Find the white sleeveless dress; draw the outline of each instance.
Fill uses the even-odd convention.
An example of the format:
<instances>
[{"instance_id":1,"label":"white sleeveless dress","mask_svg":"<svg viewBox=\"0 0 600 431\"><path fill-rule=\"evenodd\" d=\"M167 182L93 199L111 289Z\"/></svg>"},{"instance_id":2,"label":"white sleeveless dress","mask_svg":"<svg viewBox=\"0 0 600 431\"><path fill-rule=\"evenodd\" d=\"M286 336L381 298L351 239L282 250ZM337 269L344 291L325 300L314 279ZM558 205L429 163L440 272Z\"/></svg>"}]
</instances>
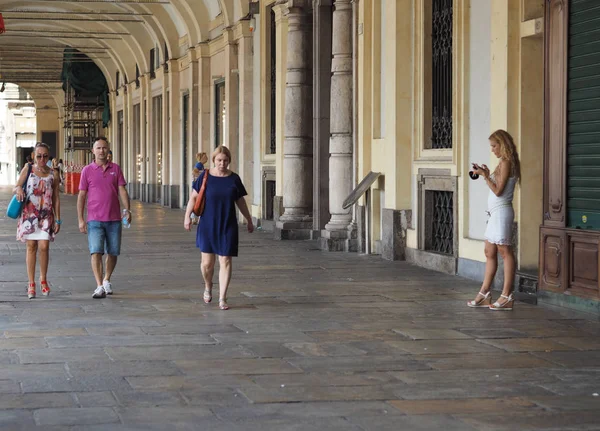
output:
<instances>
[{"instance_id":1,"label":"white sleeveless dress","mask_svg":"<svg viewBox=\"0 0 600 431\"><path fill-rule=\"evenodd\" d=\"M489 242L498 245L512 245L514 214L512 203L514 195L514 191L517 181L517 177L510 177L501 195L497 196L490 190L488 198L488 208L487 213L489 217L485 234L485 239ZM491 179L494 180L493 174Z\"/></svg>"}]
</instances>

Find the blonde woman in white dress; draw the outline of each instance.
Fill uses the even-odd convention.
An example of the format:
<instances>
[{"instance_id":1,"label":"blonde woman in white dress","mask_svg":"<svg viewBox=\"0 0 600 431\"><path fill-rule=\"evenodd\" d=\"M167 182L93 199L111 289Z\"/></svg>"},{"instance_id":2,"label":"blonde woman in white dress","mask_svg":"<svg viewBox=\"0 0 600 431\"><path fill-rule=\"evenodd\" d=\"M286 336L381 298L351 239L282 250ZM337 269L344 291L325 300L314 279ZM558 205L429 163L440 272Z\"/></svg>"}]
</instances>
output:
<instances>
[{"instance_id":1,"label":"blonde woman in white dress","mask_svg":"<svg viewBox=\"0 0 600 431\"><path fill-rule=\"evenodd\" d=\"M489 138L492 153L500 159L498 166L491 175L488 166L473 164L473 172L483 178L490 190L488 200L488 208L487 212L489 217L485 234L485 248L486 264L484 281L474 300L467 302L468 307L488 307L492 310L512 310L514 302L513 291L513 282L516 268L512 240L514 213L512 204L515 187L520 178L520 163L518 155L513 139L509 133L503 130L496 130ZM502 293L497 301L493 303L491 288L498 266L498 253L502 256L504 263L504 283Z\"/></svg>"}]
</instances>

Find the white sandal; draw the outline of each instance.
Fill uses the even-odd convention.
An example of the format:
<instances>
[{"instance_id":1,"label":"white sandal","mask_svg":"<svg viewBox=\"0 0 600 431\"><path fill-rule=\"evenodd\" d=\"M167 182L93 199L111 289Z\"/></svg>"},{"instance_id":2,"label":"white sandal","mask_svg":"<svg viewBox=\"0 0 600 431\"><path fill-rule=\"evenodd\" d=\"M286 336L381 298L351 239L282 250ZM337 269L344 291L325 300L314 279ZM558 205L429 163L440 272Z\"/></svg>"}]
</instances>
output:
<instances>
[{"instance_id":1,"label":"white sandal","mask_svg":"<svg viewBox=\"0 0 600 431\"><path fill-rule=\"evenodd\" d=\"M514 299L512 292L509 296L501 295L499 296L507 300L505 302L501 304L497 301L491 305L489 306L490 310L499 311L510 311L513 309Z\"/></svg>"},{"instance_id":2,"label":"white sandal","mask_svg":"<svg viewBox=\"0 0 600 431\"><path fill-rule=\"evenodd\" d=\"M482 299L478 301L476 300L472 300L467 302L467 306L474 308L485 307L490 307L490 304L492 300L491 294L491 290L484 294L480 291L479 293L478 291L478 296L482 296L483 298Z\"/></svg>"}]
</instances>

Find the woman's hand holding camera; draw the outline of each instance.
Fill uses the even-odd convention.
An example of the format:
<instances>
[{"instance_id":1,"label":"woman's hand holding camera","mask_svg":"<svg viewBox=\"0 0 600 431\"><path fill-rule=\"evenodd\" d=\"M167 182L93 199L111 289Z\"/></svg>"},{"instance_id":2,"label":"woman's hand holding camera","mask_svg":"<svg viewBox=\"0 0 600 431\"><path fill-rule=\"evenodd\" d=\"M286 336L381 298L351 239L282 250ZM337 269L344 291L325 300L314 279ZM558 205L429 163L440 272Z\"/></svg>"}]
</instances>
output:
<instances>
[{"instance_id":1,"label":"woman's hand holding camera","mask_svg":"<svg viewBox=\"0 0 600 431\"><path fill-rule=\"evenodd\" d=\"M481 166L475 163L472 164L472 169L469 173L469 176L474 180L478 178L479 176L483 176L485 179L489 178L490 173L489 169L485 164L481 165Z\"/></svg>"}]
</instances>

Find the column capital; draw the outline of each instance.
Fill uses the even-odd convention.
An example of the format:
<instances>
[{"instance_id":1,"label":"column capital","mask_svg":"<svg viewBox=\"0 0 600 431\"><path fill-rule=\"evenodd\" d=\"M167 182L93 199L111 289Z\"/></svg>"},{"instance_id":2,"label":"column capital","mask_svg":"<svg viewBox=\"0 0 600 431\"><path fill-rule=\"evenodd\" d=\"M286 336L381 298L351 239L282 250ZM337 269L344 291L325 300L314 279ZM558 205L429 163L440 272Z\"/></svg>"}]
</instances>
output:
<instances>
[{"instance_id":1,"label":"column capital","mask_svg":"<svg viewBox=\"0 0 600 431\"><path fill-rule=\"evenodd\" d=\"M171 59L167 61L169 67L169 71L175 73L176 73L180 71L179 63L179 59Z\"/></svg>"},{"instance_id":2,"label":"column capital","mask_svg":"<svg viewBox=\"0 0 600 431\"><path fill-rule=\"evenodd\" d=\"M209 58L210 56L210 48L209 44L205 42L202 42L195 46L196 55L198 59L203 58Z\"/></svg>"},{"instance_id":3,"label":"column capital","mask_svg":"<svg viewBox=\"0 0 600 431\"><path fill-rule=\"evenodd\" d=\"M248 20L241 20L236 23L233 27L233 36L235 40L238 40L245 37L252 37L252 32L250 29L250 21Z\"/></svg>"}]
</instances>

